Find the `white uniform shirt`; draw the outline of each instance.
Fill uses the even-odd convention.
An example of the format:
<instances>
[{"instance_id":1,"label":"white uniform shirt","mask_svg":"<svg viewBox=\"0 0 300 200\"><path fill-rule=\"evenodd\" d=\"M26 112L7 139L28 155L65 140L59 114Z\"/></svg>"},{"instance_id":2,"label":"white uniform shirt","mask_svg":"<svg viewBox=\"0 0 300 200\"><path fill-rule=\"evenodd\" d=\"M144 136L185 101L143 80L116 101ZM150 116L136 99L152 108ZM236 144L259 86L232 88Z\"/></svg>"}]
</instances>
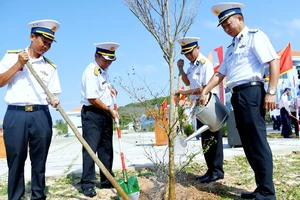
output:
<instances>
[{"instance_id":1,"label":"white uniform shirt","mask_svg":"<svg viewBox=\"0 0 300 200\"><path fill-rule=\"evenodd\" d=\"M275 116L274 111L276 110L270 110L269 113L270 111L270 116L276 117Z\"/></svg>"},{"instance_id":2,"label":"white uniform shirt","mask_svg":"<svg viewBox=\"0 0 300 200\"><path fill-rule=\"evenodd\" d=\"M211 62L205 57L200 53L199 54L199 55L195 62L193 64L191 61L190 66L187 71L187 77L190 82L190 88L193 89L200 88L198 87L203 86L207 85L207 84L214 73L214 70ZM189 97L193 100L199 98L199 95L192 95ZM216 88L212 88L211 92L216 94L217 92Z\"/></svg>"},{"instance_id":3,"label":"white uniform shirt","mask_svg":"<svg viewBox=\"0 0 300 200\"><path fill-rule=\"evenodd\" d=\"M87 100L89 99L93 99L97 98L101 100L106 106L111 106L113 102L112 103L111 90L110 92L111 85L109 79L108 72L107 74L108 68L105 70L103 70L95 64L94 63L90 63L85 70L82 76L81 95L81 103L86 106L88 106L93 105Z\"/></svg>"},{"instance_id":4,"label":"white uniform shirt","mask_svg":"<svg viewBox=\"0 0 300 200\"><path fill-rule=\"evenodd\" d=\"M8 83L7 91L5 96L5 100L8 105L30 105L35 104L44 105L48 105L48 102L46 100L47 95L43 89L29 70L25 65L22 71L18 71L12 78ZM29 58L29 61L28 61L39 76L43 81L52 94L57 94L61 93L61 89L57 71L55 67L50 64L42 55L40 58L36 59ZM4 73L16 63L18 59L18 53L6 53L0 63L0 73ZM28 53L28 47L24 50Z\"/></svg>"},{"instance_id":5,"label":"white uniform shirt","mask_svg":"<svg viewBox=\"0 0 300 200\"><path fill-rule=\"evenodd\" d=\"M250 82L251 81L263 81L264 69L268 64L271 61L279 58L274 49L267 36L260 30L256 32L252 30L250 30L245 26L239 35L234 38L232 43L227 49L225 54L225 58L218 70L219 73L226 75L227 85L230 89L238 85Z\"/></svg>"},{"instance_id":6,"label":"white uniform shirt","mask_svg":"<svg viewBox=\"0 0 300 200\"><path fill-rule=\"evenodd\" d=\"M280 109L284 107L288 113L292 112L290 110L290 106L289 108L290 104L288 100L288 94L287 96L284 92L284 94L282 94L279 102L279 107Z\"/></svg>"},{"instance_id":7,"label":"white uniform shirt","mask_svg":"<svg viewBox=\"0 0 300 200\"><path fill-rule=\"evenodd\" d=\"M270 116L274 116L272 117L276 118L276 116L280 116L280 110L277 108L273 110L270 110Z\"/></svg>"},{"instance_id":8,"label":"white uniform shirt","mask_svg":"<svg viewBox=\"0 0 300 200\"><path fill-rule=\"evenodd\" d=\"M273 114L276 118L276 116L280 116L280 109L277 108L273 110Z\"/></svg>"}]
</instances>

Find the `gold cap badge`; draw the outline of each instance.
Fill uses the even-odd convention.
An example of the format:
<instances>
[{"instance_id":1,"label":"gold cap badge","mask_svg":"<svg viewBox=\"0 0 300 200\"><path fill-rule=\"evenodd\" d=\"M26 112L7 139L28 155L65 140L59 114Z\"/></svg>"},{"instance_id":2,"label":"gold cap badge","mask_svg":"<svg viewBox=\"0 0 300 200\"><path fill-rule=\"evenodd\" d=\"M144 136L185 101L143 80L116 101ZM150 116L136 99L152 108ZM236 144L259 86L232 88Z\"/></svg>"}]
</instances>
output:
<instances>
[{"instance_id":1,"label":"gold cap badge","mask_svg":"<svg viewBox=\"0 0 300 200\"><path fill-rule=\"evenodd\" d=\"M58 27L54 26L50 29L54 32L58 29L56 28Z\"/></svg>"},{"instance_id":2,"label":"gold cap badge","mask_svg":"<svg viewBox=\"0 0 300 200\"><path fill-rule=\"evenodd\" d=\"M219 16L220 15L220 11L216 9L213 10L213 11L216 16Z\"/></svg>"}]
</instances>

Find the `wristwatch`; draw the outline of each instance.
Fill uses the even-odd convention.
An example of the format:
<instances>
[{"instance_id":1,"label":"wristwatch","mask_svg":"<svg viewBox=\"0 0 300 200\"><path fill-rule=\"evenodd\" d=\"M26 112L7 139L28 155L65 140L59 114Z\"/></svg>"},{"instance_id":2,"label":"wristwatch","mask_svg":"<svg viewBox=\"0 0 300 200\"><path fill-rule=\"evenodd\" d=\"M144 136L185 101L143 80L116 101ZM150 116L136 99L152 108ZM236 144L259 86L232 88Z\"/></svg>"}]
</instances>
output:
<instances>
[{"instance_id":1,"label":"wristwatch","mask_svg":"<svg viewBox=\"0 0 300 200\"><path fill-rule=\"evenodd\" d=\"M269 90L268 88L267 92L268 94L275 95L276 94L276 90Z\"/></svg>"}]
</instances>

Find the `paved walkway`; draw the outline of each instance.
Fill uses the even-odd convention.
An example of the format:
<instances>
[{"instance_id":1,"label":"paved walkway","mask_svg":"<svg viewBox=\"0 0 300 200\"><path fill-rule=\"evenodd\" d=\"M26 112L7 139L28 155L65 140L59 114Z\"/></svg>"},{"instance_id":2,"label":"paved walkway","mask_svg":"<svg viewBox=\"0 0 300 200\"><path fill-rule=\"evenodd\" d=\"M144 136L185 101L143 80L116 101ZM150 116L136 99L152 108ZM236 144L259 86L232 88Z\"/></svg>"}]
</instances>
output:
<instances>
[{"instance_id":1,"label":"paved walkway","mask_svg":"<svg viewBox=\"0 0 300 200\"><path fill-rule=\"evenodd\" d=\"M122 145L125 156L128 169L135 169L143 167L151 166L152 162L148 158L149 156L156 159L158 161L167 162L168 156L167 146L152 146L155 142L155 137L154 132L134 133L122 134ZM82 169L82 156L81 152L82 148L81 144L75 136L73 137L53 138L49 152L47 164L46 176L63 176L69 173L81 173ZM278 138L276 139L268 139L269 143L274 154L290 153L293 151L300 151L300 139L288 139ZM243 148L239 147L232 148L228 143L227 138L223 138L224 154L226 160L234 156L244 155ZM121 161L119 153L120 154L117 136L114 134L114 161L113 170L121 170ZM201 142L194 139L188 142L188 146L185 150L189 152L196 152L201 151ZM7 176L7 168L6 159L2 158L0 161L0 179L5 179ZM25 179L30 181L30 162L28 157L25 166ZM196 161L201 161L204 159L202 154L200 154L195 157ZM177 162L184 160L185 156L180 156L176 153Z\"/></svg>"}]
</instances>

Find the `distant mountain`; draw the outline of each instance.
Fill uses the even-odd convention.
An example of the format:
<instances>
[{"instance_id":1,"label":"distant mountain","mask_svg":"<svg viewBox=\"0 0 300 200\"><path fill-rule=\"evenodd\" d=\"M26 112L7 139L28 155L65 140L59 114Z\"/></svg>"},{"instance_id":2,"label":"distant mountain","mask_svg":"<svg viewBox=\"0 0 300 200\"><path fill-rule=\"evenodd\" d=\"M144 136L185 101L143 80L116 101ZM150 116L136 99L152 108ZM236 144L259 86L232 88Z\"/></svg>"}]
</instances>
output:
<instances>
[{"instance_id":1,"label":"distant mountain","mask_svg":"<svg viewBox=\"0 0 300 200\"><path fill-rule=\"evenodd\" d=\"M120 123L121 127L122 127L130 123L130 122L134 122L136 123L140 122L141 117L146 114L146 107L150 109L153 109L158 106L161 105L164 99L167 98L169 99L169 97L158 97L160 98L155 98L150 100L144 101L146 102L131 103L124 106L120 106L118 109L118 111L120 118Z\"/></svg>"}]
</instances>

